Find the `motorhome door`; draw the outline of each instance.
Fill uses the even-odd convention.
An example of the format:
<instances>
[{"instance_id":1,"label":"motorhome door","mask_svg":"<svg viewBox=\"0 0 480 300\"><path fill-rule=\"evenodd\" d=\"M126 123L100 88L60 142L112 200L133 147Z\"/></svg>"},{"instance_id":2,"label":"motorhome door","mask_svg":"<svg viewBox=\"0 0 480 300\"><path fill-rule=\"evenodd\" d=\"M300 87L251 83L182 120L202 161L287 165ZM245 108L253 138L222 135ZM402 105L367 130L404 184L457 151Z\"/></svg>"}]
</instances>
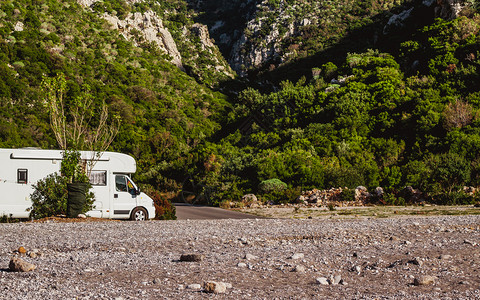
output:
<instances>
[{"instance_id":1,"label":"motorhome door","mask_svg":"<svg viewBox=\"0 0 480 300\"><path fill-rule=\"evenodd\" d=\"M115 174L115 187L113 203L114 218L129 218L131 210L136 207L136 203L137 191L136 187L132 180L126 175L120 174Z\"/></svg>"}]
</instances>

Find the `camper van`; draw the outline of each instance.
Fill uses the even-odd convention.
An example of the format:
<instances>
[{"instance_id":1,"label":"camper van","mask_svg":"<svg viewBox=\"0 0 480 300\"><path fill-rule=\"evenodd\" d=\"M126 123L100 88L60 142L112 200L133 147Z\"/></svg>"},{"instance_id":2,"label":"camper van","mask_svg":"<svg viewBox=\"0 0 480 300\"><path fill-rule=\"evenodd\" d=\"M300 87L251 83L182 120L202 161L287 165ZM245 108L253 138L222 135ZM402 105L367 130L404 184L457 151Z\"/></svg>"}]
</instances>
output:
<instances>
[{"instance_id":1,"label":"camper van","mask_svg":"<svg viewBox=\"0 0 480 300\"><path fill-rule=\"evenodd\" d=\"M153 201L150 197L140 191L130 177L136 170L136 163L133 157L125 154L112 152L104 152L94 166L90 176L90 180L95 197L94 209L85 214L88 216L100 218L144 220L155 217L155 209ZM62 151L58 150L27 149L0 149L0 190L2 194L0 198L0 215L10 216L14 218L29 218L28 208L32 206L30 196L34 190L32 185L38 181L55 172L60 172L60 166L62 159ZM81 151L81 160L91 160L93 152Z\"/></svg>"}]
</instances>

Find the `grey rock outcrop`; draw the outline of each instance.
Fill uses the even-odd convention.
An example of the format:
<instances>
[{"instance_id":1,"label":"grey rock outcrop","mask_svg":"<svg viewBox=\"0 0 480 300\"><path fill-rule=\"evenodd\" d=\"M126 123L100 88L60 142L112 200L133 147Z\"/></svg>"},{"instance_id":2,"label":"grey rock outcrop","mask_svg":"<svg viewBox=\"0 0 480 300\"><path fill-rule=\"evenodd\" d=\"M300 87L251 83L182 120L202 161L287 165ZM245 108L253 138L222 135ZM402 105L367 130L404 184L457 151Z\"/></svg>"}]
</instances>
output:
<instances>
[{"instance_id":1,"label":"grey rock outcrop","mask_svg":"<svg viewBox=\"0 0 480 300\"><path fill-rule=\"evenodd\" d=\"M122 20L115 16L104 13L103 18L105 19L111 24L113 29L118 29L125 38L131 40L136 44L135 37L136 32L141 33L146 41L156 43L160 49L164 51L172 58L170 61L180 68L182 68L182 58L177 48L177 46L170 32L163 25L163 23L159 16L153 11L148 11L144 13L136 12L134 14L130 14L124 19Z\"/></svg>"},{"instance_id":2,"label":"grey rock outcrop","mask_svg":"<svg viewBox=\"0 0 480 300\"><path fill-rule=\"evenodd\" d=\"M411 17L412 12L414 9L413 7L411 8L402 12L398 14L393 15L389 20L385 26L383 30L383 34L387 34L393 30L394 29L399 29L405 26L405 22Z\"/></svg>"},{"instance_id":3,"label":"grey rock outcrop","mask_svg":"<svg viewBox=\"0 0 480 300\"><path fill-rule=\"evenodd\" d=\"M454 19L459 16L459 14L467 5L467 1L463 0L437 0L436 5L434 10L435 14L435 17L439 17L447 20L451 20Z\"/></svg>"},{"instance_id":4,"label":"grey rock outcrop","mask_svg":"<svg viewBox=\"0 0 480 300\"><path fill-rule=\"evenodd\" d=\"M159 48L167 53L171 58L171 62L183 70L182 62L182 58L177 48L177 46L170 32L163 25L161 18L154 11L147 11L143 13L138 12L130 13L123 19L111 14L104 13L102 17L110 23L113 29L117 29L127 39L132 41L136 46L137 44L135 37L136 31L141 34L146 41L156 43ZM95 4L99 0L77 0L80 5L87 8ZM134 4L142 0L127 0L130 4Z\"/></svg>"}]
</instances>

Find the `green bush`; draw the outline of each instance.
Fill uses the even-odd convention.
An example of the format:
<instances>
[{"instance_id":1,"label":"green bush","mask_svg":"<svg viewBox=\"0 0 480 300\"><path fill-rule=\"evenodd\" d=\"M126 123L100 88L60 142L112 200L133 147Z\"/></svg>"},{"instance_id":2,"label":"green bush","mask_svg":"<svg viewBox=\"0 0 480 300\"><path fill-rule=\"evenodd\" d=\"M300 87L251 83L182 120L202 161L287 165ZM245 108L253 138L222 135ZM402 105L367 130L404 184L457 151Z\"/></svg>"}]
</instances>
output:
<instances>
[{"instance_id":1,"label":"green bush","mask_svg":"<svg viewBox=\"0 0 480 300\"><path fill-rule=\"evenodd\" d=\"M295 188L286 188L282 190L273 190L260 196L260 200L265 203L281 204L294 203L295 201L301 193L301 189L302 188L299 187Z\"/></svg>"},{"instance_id":2,"label":"green bush","mask_svg":"<svg viewBox=\"0 0 480 300\"><path fill-rule=\"evenodd\" d=\"M343 201L354 201L355 199L355 189L344 189L343 191L342 189L341 197Z\"/></svg>"},{"instance_id":3,"label":"green bush","mask_svg":"<svg viewBox=\"0 0 480 300\"><path fill-rule=\"evenodd\" d=\"M67 209L67 179L61 176L57 173L53 173L42 179L33 185L34 191L30 196L32 202L32 206L30 209L30 218L37 219L59 215L66 215ZM94 195L92 192L87 192L86 204L81 213L84 213L93 209Z\"/></svg>"},{"instance_id":4,"label":"green bush","mask_svg":"<svg viewBox=\"0 0 480 300\"><path fill-rule=\"evenodd\" d=\"M274 178L275 179L270 179L263 181L258 185L258 189L259 193L264 194L275 192L280 192L286 189L287 188L287 184L278 179Z\"/></svg>"},{"instance_id":5,"label":"green bush","mask_svg":"<svg viewBox=\"0 0 480 300\"><path fill-rule=\"evenodd\" d=\"M478 200L478 196L471 195L467 194L462 191L457 191L459 192L454 192L442 194L440 194L432 198L430 202L432 202L436 204L445 205L471 205L475 204Z\"/></svg>"}]
</instances>

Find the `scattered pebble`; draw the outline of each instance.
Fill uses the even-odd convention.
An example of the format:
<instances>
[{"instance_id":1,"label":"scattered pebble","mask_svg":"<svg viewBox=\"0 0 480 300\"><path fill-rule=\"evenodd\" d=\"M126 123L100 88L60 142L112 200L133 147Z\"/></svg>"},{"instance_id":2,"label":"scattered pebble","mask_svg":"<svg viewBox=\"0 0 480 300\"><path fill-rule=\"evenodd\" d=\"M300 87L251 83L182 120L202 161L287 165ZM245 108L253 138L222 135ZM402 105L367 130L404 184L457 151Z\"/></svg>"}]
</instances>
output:
<instances>
[{"instance_id":1,"label":"scattered pebble","mask_svg":"<svg viewBox=\"0 0 480 300\"><path fill-rule=\"evenodd\" d=\"M185 288L193 290L199 290L201 289L201 285L199 284L190 284Z\"/></svg>"},{"instance_id":2,"label":"scattered pebble","mask_svg":"<svg viewBox=\"0 0 480 300\"><path fill-rule=\"evenodd\" d=\"M323 277L318 277L317 279L316 277L316 281L318 284L325 285L329 285L329 282L327 278Z\"/></svg>"},{"instance_id":3,"label":"scattered pebble","mask_svg":"<svg viewBox=\"0 0 480 300\"><path fill-rule=\"evenodd\" d=\"M289 258L293 260L302 259L304 258L304 254L302 253L296 253L294 254Z\"/></svg>"}]
</instances>

